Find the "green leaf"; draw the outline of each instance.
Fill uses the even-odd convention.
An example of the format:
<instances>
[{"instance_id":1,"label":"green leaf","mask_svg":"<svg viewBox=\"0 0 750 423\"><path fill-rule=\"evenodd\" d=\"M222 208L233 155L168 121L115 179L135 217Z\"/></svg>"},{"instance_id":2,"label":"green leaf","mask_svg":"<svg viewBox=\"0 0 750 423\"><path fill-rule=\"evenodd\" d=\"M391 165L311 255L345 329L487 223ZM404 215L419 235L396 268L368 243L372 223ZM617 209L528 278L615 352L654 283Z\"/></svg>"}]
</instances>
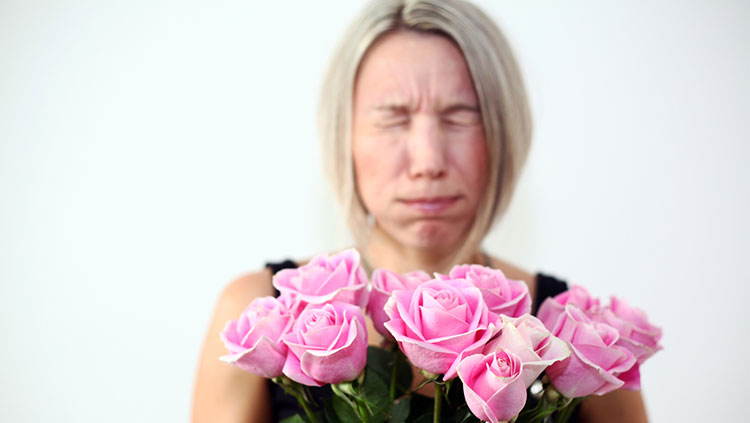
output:
<instances>
[{"instance_id":1,"label":"green leaf","mask_svg":"<svg viewBox=\"0 0 750 423\"><path fill-rule=\"evenodd\" d=\"M533 409L522 412L516 422L540 423L544 422L546 418L554 413L558 409L556 403L547 401L546 397L542 397L540 400L538 405Z\"/></svg>"},{"instance_id":2,"label":"green leaf","mask_svg":"<svg viewBox=\"0 0 750 423\"><path fill-rule=\"evenodd\" d=\"M371 414L373 423L385 421L387 417L387 411L391 409L392 405L389 395L388 386L381 376L375 372L366 370L363 386L364 395L370 407Z\"/></svg>"},{"instance_id":3,"label":"green leaf","mask_svg":"<svg viewBox=\"0 0 750 423\"><path fill-rule=\"evenodd\" d=\"M584 398L573 398L558 408L559 412L556 415L556 420L560 423L567 423L569 419L572 415L574 411L583 399Z\"/></svg>"},{"instance_id":4,"label":"green leaf","mask_svg":"<svg viewBox=\"0 0 750 423\"><path fill-rule=\"evenodd\" d=\"M410 412L410 398L407 397L399 400L396 402L391 410L391 423L405 423L408 416Z\"/></svg>"},{"instance_id":5,"label":"green leaf","mask_svg":"<svg viewBox=\"0 0 750 423\"><path fill-rule=\"evenodd\" d=\"M464 392L462 381L457 377L446 382L446 390L445 392L447 403L453 406L457 406L465 403Z\"/></svg>"},{"instance_id":6,"label":"green leaf","mask_svg":"<svg viewBox=\"0 0 750 423\"><path fill-rule=\"evenodd\" d=\"M375 372L385 382L389 389L392 382L394 362L397 363L395 398L398 398L410 392L413 377L412 368L407 359L400 350L388 351L378 347L368 346L367 357L366 371Z\"/></svg>"},{"instance_id":7,"label":"green leaf","mask_svg":"<svg viewBox=\"0 0 750 423\"><path fill-rule=\"evenodd\" d=\"M332 399L328 401L324 404L323 412L324 422L329 423L345 423L340 420L334 409Z\"/></svg>"},{"instance_id":8,"label":"green leaf","mask_svg":"<svg viewBox=\"0 0 750 423\"><path fill-rule=\"evenodd\" d=\"M368 401L383 409L389 409L391 405L390 399L388 396L388 388L386 383L381 376L374 372L366 372L365 376L363 390L364 388L364 393Z\"/></svg>"},{"instance_id":9,"label":"green leaf","mask_svg":"<svg viewBox=\"0 0 750 423\"><path fill-rule=\"evenodd\" d=\"M338 419L342 422L356 422L360 420L356 412L352 407L350 403L346 400L337 395L333 395L331 399L333 408Z\"/></svg>"},{"instance_id":10,"label":"green leaf","mask_svg":"<svg viewBox=\"0 0 750 423\"><path fill-rule=\"evenodd\" d=\"M385 381L389 381L391 372L392 364L394 358L393 354L380 348L373 346L368 346L367 355L366 370L374 371L376 373Z\"/></svg>"},{"instance_id":11,"label":"green leaf","mask_svg":"<svg viewBox=\"0 0 750 423\"><path fill-rule=\"evenodd\" d=\"M464 414L463 418L459 419L458 421L459 423L480 422L480 421L467 407Z\"/></svg>"},{"instance_id":12,"label":"green leaf","mask_svg":"<svg viewBox=\"0 0 750 423\"><path fill-rule=\"evenodd\" d=\"M398 363L396 382L396 398L403 396L410 391L412 385L413 377L412 368L406 356L400 351L396 351L394 355L394 360L396 354L400 355L401 357ZM390 376L387 380L390 382Z\"/></svg>"},{"instance_id":13,"label":"green leaf","mask_svg":"<svg viewBox=\"0 0 750 423\"><path fill-rule=\"evenodd\" d=\"M306 421L300 414L296 414L283 420L279 423L306 423Z\"/></svg>"},{"instance_id":14,"label":"green leaf","mask_svg":"<svg viewBox=\"0 0 750 423\"><path fill-rule=\"evenodd\" d=\"M413 420L409 420L410 423L432 423L434 420L434 411L430 411L427 413L419 415Z\"/></svg>"},{"instance_id":15,"label":"green leaf","mask_svg":"<svg viewBox=\"0 0 750 423\"><path fill-rule=\"evenodd\" d=\"M516 423L531 423L540 421L539 418L540 415L546 416L550 414L549 411L551 409L553 413L556 408L555 404L548 401L546 395L543 395L535 401L535 405L533 407L530 405L534 404L534 400L528 397L524 408L516 419Z\"/></svg>"},{"instance_id":16,"label":"green leaf","mask_svg":"<svg viewBox=\"0 0 750 423\"><path fill-rule=\"evenodd\" d=\"M433 398L428 397L420 394L412 394L410 398L410 412L407 421L408 423L427 422L432 422L433 418Z\"/></svg>"}]
</instances>

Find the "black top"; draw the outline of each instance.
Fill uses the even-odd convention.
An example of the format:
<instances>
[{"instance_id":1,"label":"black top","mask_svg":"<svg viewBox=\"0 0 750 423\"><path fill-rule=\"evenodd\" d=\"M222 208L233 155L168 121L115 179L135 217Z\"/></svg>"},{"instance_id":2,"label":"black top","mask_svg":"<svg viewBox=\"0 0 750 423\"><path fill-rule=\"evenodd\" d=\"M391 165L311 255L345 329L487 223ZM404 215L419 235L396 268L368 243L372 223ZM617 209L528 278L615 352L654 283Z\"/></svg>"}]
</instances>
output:
<instances>
[{"instance_id":1,"label":"black top","mask_svg":"<svg viewBox=\"0 0 750 423\"><path fill-rule=\"evenodd\" d=\"M271 400L272 422L277 422L297 414L304 415L304 410L302 410L293 396L286 394L282 388L268 379L268 387L270 392ZM552 276L539 273L537 273L536 278L537 282L535 299L532 309L532 314L536 315L539 305L547 298L560 294L568 289L567 283ZM280 270L299 267L293 260L285 260L281 262L272 262L266 263L266 267L275 275ZM323 400L333 395L330 386L326 385L322 387L310 387L312 394L314 400ZM577 413L574 413L568 423L575 423L577 420ZM274 288L276 297L280 295L279 291Z\"/></svg>"}]
</instances>

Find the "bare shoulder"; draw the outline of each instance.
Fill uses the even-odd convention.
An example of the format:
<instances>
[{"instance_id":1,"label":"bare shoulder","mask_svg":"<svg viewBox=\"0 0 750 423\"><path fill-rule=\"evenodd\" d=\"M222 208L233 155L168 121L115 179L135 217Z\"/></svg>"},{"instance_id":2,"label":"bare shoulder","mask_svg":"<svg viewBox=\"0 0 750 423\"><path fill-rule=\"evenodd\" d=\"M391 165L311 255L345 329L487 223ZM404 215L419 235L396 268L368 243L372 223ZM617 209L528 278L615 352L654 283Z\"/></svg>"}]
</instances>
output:
<instances>
[{"instance_id":1,"label":"bare shoulder","mask_svg":"<svg viewBox=\"0 0 750 423\"><path fill-rule=\"evenodd\" d=\"M241 311L255 298L266 296L274 296L275 292L272 283L273 276L269 268L265 268L259 271L244 274L237 277L226 285L220 296L217 307ZM306 264L309 260L308 258L294 261L299 267Z\"/></svg>"},{"instance_id":2,"label":"bare shoulder","mask_svg":"<svg viewBox=\"0 0 750 423\"><path fill-rule=\"evenodd\" d=\"M193 422L266 421L270 420L269 398L264 379L221 362L218 357L227 353L219 335L229 320L236 319L254 298L273 295L270 271L264 270L257 272L244 274L230 281L224 288L217 301L205 338L199 362L194 390L192 418Z\"/></svg>"},{"instance_id":3,"label":"bare shoulder","mask_svg":"<svg viewBox=\"0 0 750 423\"><path fill-rule=\"evenodd\" d=\"M491 267L501 270L506 277L510 279L524 281L527 285L530 292L531 298L535 298L536 286L537 283L536 278L536 274L528 271L514 264L502 259L490 255L490 263Z\"/></svg>"},{"instance_id":4,"label":"bare shoulder","mask_svg":"<svg viewBox=\"0 0 750 423\"><path fill-rule=\"evenodd\" d=\"M601 396L592 395L588 397L581 403L580 418L581 422L600 422L605 421L615 423L638 423L647 422L648 418L643 399L640 391L633 391L620 389Z\"/></svg>"},{"instance_id":5,"label":"bare shoulder","mask_svg":"<svg viewBox=\"0 0 750 423\"><path fill-rule=\"evenodd\" d=\"M244 274L237 277L228 283L223 290L219 298L217 306L219 308L241 310L245 308L254 298L266 296L272 296L274 292L271 281L272 277L270 270L264 269L260 271Z\"/></svg>"}]
</instances>

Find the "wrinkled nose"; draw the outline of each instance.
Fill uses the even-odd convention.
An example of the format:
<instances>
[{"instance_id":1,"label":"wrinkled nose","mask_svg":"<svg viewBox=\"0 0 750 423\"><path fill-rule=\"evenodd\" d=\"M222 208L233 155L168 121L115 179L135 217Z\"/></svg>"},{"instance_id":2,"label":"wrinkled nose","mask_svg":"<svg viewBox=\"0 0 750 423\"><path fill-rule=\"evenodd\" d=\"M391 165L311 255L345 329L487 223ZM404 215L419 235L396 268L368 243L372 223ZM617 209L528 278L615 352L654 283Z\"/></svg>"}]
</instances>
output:
<instances>
[{"instance_id":1,"label":"wrinkled nose","mask_svg":"<svg viewBox=\"0 0 750 423\"><path fill-rule=\"evenodd\" d=\"M420 119L413 119L408 136L409 173L412 178L420 178L437 179L446 176L446 164L443 138L440 132L439 122L435 118L429 117L424 117Z\"/></svg>"}]
</instances>

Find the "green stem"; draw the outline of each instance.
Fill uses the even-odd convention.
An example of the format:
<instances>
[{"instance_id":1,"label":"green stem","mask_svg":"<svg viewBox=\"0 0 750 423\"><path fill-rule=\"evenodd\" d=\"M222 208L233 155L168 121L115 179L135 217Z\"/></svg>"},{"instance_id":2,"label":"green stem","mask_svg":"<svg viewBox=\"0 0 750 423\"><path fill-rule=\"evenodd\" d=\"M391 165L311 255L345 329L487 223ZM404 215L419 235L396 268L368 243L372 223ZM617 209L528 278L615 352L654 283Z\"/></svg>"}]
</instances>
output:
<instances>
[{"instance_id":1,"label":"green stem","mask_svg":"<svg viewBox=\"0 0 750 423\"><path fill-rule=\"evenodd\" d=\"M292 392L292 393L297 399L299 403L302 407L307 415L310 422L314 423L318 423L318 419L309 407L309 406L301 394L296 392Z\"/></svg>"},{"instance_id":2,"label":"green stem","mask_svg":"<svg viewBox=\"0 0 750 423\"><path fill-rule=\"evenodd\" d=\"M442 399L443 395L443 388L442 384L434 383L435 387L434 400L434 416L433 423L439 423L441 418Z\"/></svg>"},{"instance_id":3,"label":"green stem","mask_svg":"<svg viewBox=\"0 0 750 423\"><path fill-rule=\"evenodd\" d=\"M389 392L392 403L395 399L397 382L397 378L398 368L400 364L401 360L401 353L397 350L395 354L392 371L390 385L390 390Z\"/></svg>"},{"instance_id":4,"label":"green stem","mask_svg":"<svg viewBox=\"0 0 750 423\"><path fill-rule=\"evenodd\" d=\"M560 412L561 413L557 416L556 423L567 423L570 417L575 409L583 398L573 398Z\"/></svg>"},{"instance_id":5,"label":"green stem","mask_svg":"<svg viewBox=\"0 0 750 423\"><path fill-rule=\"evenodd\" d=\"M543 409L546 402L546 398L543 394L538 400L537 404L534 408L523 411L519 414L519 419L523 420L525 419L529 419L529 421L533 421L533 418L538 415L539 412Z\"/></svg>"},{"instance_id":6,"label":"green stem","mask_svg":"<svg viewBox=\"0 0 750 423\"><path fill-rule=\"evenodd\" d=\"M358 408L360 416L363 422L368 423L369 423L369 412L365 404L364 404L360 401L356 399L355 398L355 402Z\"/></svg>"}]
</instances>

